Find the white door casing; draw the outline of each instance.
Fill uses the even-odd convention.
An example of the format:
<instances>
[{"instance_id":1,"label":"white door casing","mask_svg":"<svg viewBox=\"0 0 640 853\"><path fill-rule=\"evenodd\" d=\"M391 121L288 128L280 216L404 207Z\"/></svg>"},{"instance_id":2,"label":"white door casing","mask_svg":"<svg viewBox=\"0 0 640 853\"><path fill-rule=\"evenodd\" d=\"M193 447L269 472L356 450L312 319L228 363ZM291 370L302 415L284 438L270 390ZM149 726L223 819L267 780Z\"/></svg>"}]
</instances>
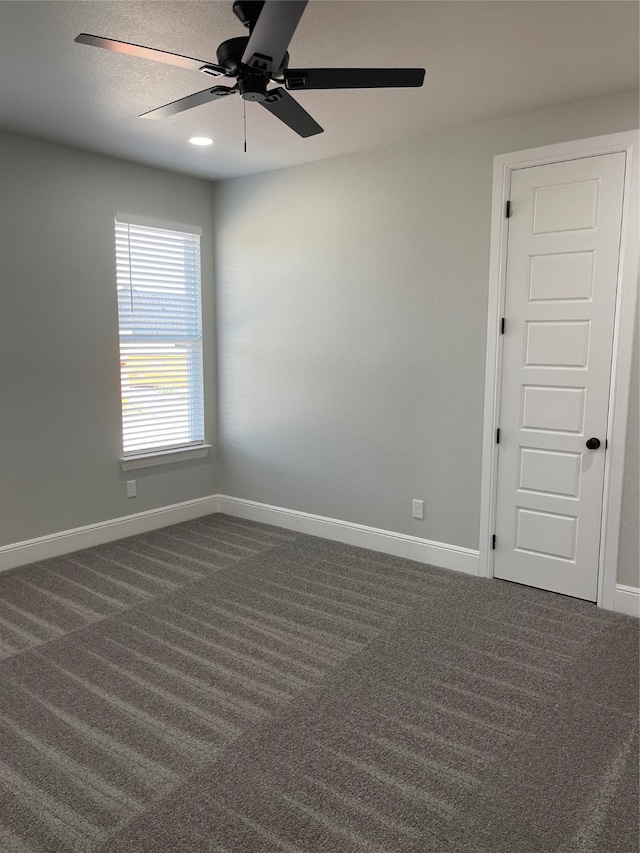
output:
<instances>
[{"instance_id":1,"label":"white door casing","mask_svg":"<svg viewBox=\"0 0 640 853\"><path fill-rule=\"evenodd\" d=\"M581 501L575 497L577 477L584 497L585 473L590 482L598 466L581 462L586 453L589 460L601 454L600 466L604 468L604 488L601 492L601 523L595 522L597 586L591 581L589 590L576 593L597 601L600 607L618 609L616 578L633 340L638 282L638 224L640 217L640 175L638 154L640 135L637 130L495 156L494 165L482 467L479 575L492 578L496 553L492 548L492 537L497 531L498 451L504 451L508 441L501 411L502 364L507 335L500 335L500 318L505 315L505 296L507 272L507 237L517 215L511 184L517 173L534 166L564 163L619 152L625 160L619 263L612 287L618 291L612 306L614 317L609 392L605 405L605 433L609 440L608 452L580 450L523 444L524 454L518 452L516 475L525 499L555 498L556 510L521 503L523 524L515 527L515 496L512 511L513 536L518 529L521 549L527 557L536 556L532 545L540 547L541 540L533 541L541 533L552 538L543 544L549 549L558 546L557 562L569 567L574 543L576 554L581 542L569 513L560 509L557 504ZM581 347L592 346L591 317L586 340L583 316L539 314L527 318L532 323L525 352L524 325L519 356L522 370L527 359L530 373L544 371L549 374L582 369L576 354ZM533 295L534 310L542 312L544 302L577 302L586 298L580 290L579 280L589 276L590 261L587 250L575 248L569 258L545 258L537 255L562 255L565 251L531 251L537 257L530 265L527 294ZM552 191L564 181L551 182L550 192L539 194L537 236L544 237L543 231L554 232L560 223L553 221L549 203L563 191ZM544 387L556 393L555 383L538 380L539 387L528 390L528 418L543 415ZM577 272L563 300L550 299L548 285L559 278L566 281L567 264ZM573 193L574 202L585 201L593 187L583 186ZM512 198L514 218L507 220L504 215L505 201ZM586 410L582 441L598 433L591 432ZM560 429L530 430L534 435L547 437ZM501 445L496 445L496 427L502 427ZM578 363L555 368L563 359ZM576 404L581 385L576 382L574 400ZM544 532L545 512L551 523ZM568 334L559 334L561 323ZM575 458L580 453L580 469Z\"/></svg>"},{"instance_id":2,"label":"white door casing","mask_svg":"<svg viewBox=\"0 0 640 853\"><path fill-rule=\"evenodd\" d=\"M626 155L617 153L516 170L512 174L510 198L511 210L507 248L506 291L496 518L496 548L494 576L590 600L596 601L609 392ZM592 437L600 441L599 449L587 449L585 442Z\"/></svg>"}]
</instances>

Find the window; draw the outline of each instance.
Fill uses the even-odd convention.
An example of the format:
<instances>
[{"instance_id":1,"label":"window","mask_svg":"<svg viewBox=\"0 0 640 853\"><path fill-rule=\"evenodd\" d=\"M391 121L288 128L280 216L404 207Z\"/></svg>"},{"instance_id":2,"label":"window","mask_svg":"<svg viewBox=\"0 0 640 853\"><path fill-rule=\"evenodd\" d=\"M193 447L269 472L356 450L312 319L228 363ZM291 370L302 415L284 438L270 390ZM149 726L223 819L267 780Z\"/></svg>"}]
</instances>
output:
<instances>
[{"instance_id":1,"label":"window","mask_svg":"<svg viewBox=\"0 0 640 853\"><path fill-rule=\"evenodd\" d=\"M197 229L180 226L154 227L118 214L115 225L118 312L119 319L123 450L124 458L199 446L204 444L202 341L200 270L200 235Z\"/></svg>"}]
</instances>

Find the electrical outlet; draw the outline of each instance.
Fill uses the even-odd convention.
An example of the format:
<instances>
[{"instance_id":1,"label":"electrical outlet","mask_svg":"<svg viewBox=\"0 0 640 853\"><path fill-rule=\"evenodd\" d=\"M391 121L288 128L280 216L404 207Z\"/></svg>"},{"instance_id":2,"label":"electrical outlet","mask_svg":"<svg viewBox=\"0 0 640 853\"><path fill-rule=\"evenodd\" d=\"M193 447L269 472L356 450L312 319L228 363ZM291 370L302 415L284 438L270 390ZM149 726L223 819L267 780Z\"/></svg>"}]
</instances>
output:
<instances>
[{"instance_id":1,"label":"electrical outlet","mask_svg":"<svg viewBox=\"0 0 640 853\"><path fill-rule=\"evenodd\" d=\"M420 500L413 500L412 505L412 517L415 519L424 519L424 501Z\"/></svg>"},{"instance_id":2,"label":"electrical outlet","mask_svg":"<svg viewBox=\"0 0 640 853\"><path fill-rule=\"evenodd\" d=\"M136 491L136 480L126 481L127 494L127 498L132 498L136 497L137 492Z\"/></svg>"}]
</instances>

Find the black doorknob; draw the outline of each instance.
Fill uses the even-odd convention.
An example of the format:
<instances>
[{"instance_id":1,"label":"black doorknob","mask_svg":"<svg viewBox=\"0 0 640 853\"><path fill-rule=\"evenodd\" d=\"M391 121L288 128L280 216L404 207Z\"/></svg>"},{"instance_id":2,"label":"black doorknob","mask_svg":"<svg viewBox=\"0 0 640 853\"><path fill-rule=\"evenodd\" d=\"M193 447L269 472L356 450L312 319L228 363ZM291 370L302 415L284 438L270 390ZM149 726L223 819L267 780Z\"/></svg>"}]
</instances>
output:
<instances>
[{"instance_id":1,"label":"black doorknob","mask_svg":"<svg viewBox=\"0 0 640 853\"><path fill-rule=\"evenodd\" d=\"M590 450L596 450L599 448L601 443L599 439L594 436L586 441L586 447Z\"/></svg>"}]
</instances>

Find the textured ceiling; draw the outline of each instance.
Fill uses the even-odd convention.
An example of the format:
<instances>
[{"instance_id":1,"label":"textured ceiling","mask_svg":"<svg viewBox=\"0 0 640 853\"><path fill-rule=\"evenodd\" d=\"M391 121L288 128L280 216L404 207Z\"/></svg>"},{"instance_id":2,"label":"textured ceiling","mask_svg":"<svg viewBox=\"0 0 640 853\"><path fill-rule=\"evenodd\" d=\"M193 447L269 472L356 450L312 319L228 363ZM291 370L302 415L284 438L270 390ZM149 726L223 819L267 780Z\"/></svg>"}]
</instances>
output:
<instances>
[{"instance_id":1,"label":"textured ceiling","mask_svg":"<svg viewBox=\"0 0 640 853\"><path fill-rule=\"evenodd\" d=\"M80 31L149 46L216 62L216 47L223 39L247 34L231 11L231 2L202 1L70 0L0 0L0 123L7 128L207 178L238 176L334 156L456 126L638 88L639 8L637 2L587 0L438 2L391 0L311 0L290 45L290 67L419 66L428 69L422 89L295 92L295 96L326 131L307 140L299 137L256 104L247 103L248 153L243 153L243 102L237 95L154 123L137 118L138 114L216 84L199 73L76 44L73 40ZM193 135L214 136L216 145L198 150L186 142Z\"/></svg>"}]
</instances>

